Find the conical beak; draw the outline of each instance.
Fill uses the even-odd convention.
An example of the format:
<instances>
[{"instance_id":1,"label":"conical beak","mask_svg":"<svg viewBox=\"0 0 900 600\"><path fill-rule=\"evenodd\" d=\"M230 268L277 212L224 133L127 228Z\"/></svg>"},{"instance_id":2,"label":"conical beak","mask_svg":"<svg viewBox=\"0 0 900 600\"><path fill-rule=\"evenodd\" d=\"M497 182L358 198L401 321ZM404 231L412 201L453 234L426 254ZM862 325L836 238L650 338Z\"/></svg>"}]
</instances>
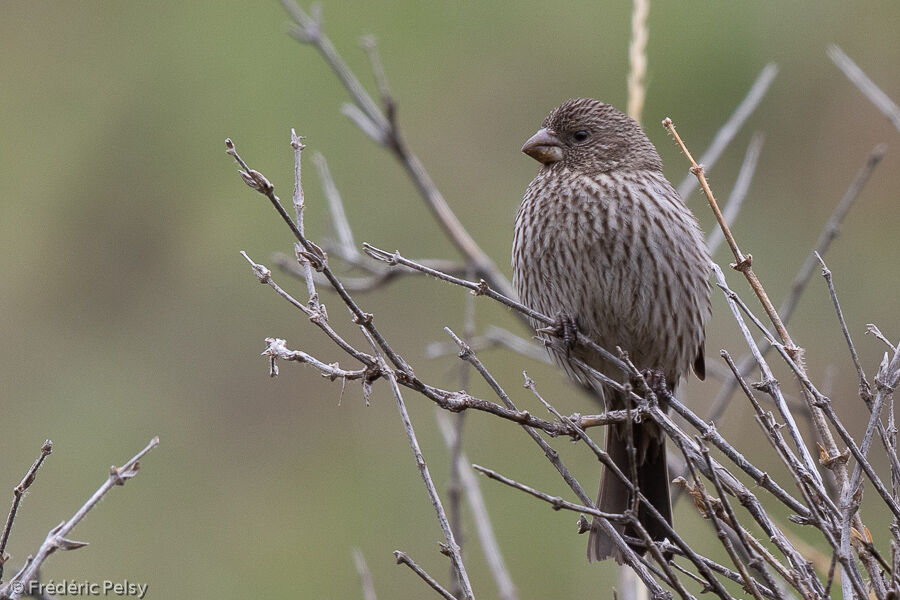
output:
<instances>
[{"instance_id":1,"label":"conical beak","mask_svg":"<svg viewBox=\"0 0 900 600\"><path fill-rule=\"evenodd\" d=\"M546 128L542 128L525 142L521 151L543 164L549 164L561 161L563 157L563 152L560 141L552 131Z\"/></svg>"}]
</instances>

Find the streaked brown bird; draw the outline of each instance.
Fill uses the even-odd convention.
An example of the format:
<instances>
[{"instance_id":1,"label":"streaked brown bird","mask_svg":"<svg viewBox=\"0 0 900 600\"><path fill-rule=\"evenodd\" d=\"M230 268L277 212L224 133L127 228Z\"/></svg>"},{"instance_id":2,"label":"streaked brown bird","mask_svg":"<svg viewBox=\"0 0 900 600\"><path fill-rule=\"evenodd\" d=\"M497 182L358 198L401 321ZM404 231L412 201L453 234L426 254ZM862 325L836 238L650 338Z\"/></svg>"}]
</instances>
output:
<instances>
[{"instance_id":1,"label":"streaked brown bird","mask_svg":"<svg viewBox=\"0 0 900 600\"><path fill-rule=\"evenodd\" d=\"M711 259L696 219L663 174L660 155L637 123L614 107L593 99L579 98L566 101L549 114L541 127L521 149L543 165L528 187L516 216L512 258L516 288L523 304L572 326L608 350L625 349L638 369L660 371L673 392L692 366L699 379L704 378L704 326L710 311L709 271ZM672 522L664 435L657 424L647 420L634 425L632 437L636 451L636 470L639 489L668 522ZM596 353L579 347L551 347L552 358L576 381L596 391L608 410L625 409L625 399L576 364L577 359L620 382L623 374ZM631 502L629 488L608 469L604 469L597 504L600 511L623 514ZM628 478L632 475L625 423L608 427L606 448L613 461ZM588 558L592 561L613 557L621 563L621 553L595 519L589 537ZM664 528L642 504L637 517L655 541L666 537ZM639 537L631 527L617 526L621 534Z\"/></svg>"}]
</instances>

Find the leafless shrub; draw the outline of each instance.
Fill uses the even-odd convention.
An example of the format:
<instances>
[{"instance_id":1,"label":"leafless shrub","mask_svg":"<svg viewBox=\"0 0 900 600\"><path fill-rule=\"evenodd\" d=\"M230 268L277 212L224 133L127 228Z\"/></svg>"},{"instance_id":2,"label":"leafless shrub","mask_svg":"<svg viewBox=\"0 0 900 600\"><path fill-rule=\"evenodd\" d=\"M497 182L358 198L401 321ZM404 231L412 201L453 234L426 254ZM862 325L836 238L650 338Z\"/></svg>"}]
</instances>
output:
<instances>
[{"instance_id":1,"label":"leafless shrub","mask_svg":"<svg viewBox=\"0 0 900 600\"><path fill-rule=\"evenodd\" d=\"M533 352L533 343L501 331L474 337L473 312L468 309L462 337L446 328L459 357L491 387L493 400L439 387L420 379L380 331L354 295L389 284L395 276L423 274L469 289L472 297L484 297L549 326L555 321L518 303L507 280L459 222L402 136L393 99L373 39L365 42L381 100L377 103L364 89L323 31L318 11L307 14L291 0L283 0L294 21L291 35L317 49L347 90L351 100L342 110L362 131L396 157L414 183L440 227L461 254L463 260L413 259L366 244L360 253L323 158L316 159L339 240L329 251L364 274L347 279L332 271L328 253L304 234L300 138L292 132L295 165L293 217L282 205L271 182L241 159L230 139L226 143L246 185L267 197L294 236L294 257L276 259L285 272L304 281L308 298L299 300L277 283L270 270L243 254L256 276L308 317L347 356L350 366L328 363L302 351L290 349L283 339L267 338L264 353L275 376L279 360L307 363L332 380L359 381L366 399L379 379L392 390L415 458L444 535L443 551L451 560L451 584L443 586L401 550L394 555L444 598L475 598L455 533L462 497L469 501L501 598L517 598L512 576L505 564L459 440L460 423L440 422L454 461L446 509L420 450L403 394L412 392L459 416L474 410L521 427L537 444L571 490L570 499L538 490L485 467L473 466L488 477L544 501L553 508L599 518L625 556L625 563L655 598L694 598L695 588L729 600L737 587L754 598L824 598L836 594L838 578L843 598L896 598L899 593L896 550L900 543L900 463L897 459L892 395L900 379L900 352L873 326L888 348L870 380L859 360L842 313L832 275L821 258L885 149L875 147L831 217L780 309L776 308L729 227L745 195L762 144L759 135L751 141L737 186L724 212L720 210L700 164L694 160L669 119L663 122L688 159L694 179L679 188L684 197L700 184L722 231L711 236L710 243L728 242L736 261L730 267L743 275L766 316L759 319L715 267L716 282L743 336L749 356L736 360L723 350L722 387L709 415L698 415L661 387L651 387L623 354L604 349L579 333L578 341L620 367L620 380L594 375L630 397L632 408L593 415L561 415L538 391L536 384L525 374L525 385L552 415L544 419L519 408L476 354L483 345L499 345L524 353ZM652 513L654 509L588 434L594 427L642 419L654 419L683 457L682 475L676 479L722 544L729 566L696 551L671 527L666 542L653 542L637 521L637 504L622 514L602 514L547 440L562 436L579 441L629 486ZM859 399L871 415L862 439L853 438L807 370L803 350L792 339L786 324L817 265L821 268L859 380ZM744 451L715 429L736 388L751 405L761 429L787 473L781 482L754 464ZM762 98L778 70L768 64L702 159L708 169ZM317 292L323 284L340 297L369 345L356 348L333 329ZM816 529L831 553L815 566L810 550L766 509L761 498L785 506L794 524ZM892 120L897 108L836 46L828 54ZM875 492L880 510L893 518L889 536L872 536L858 512L866 486ZM632 44L630 87L643 96L644 38ZM874 445L888 456L890 481L882 478L869 460ZM792 381L778 381L766 356L773 350L792 374ZM635 35L646 36L646 3L637 3L634 18ZM376 595L363 560L356 557L366 599ZM624 539L611 523L630 522L641 537ZM813 423L816 440L803 435L795 420L799 415ZM802 402L791 405L782 389L786 385L798 388ZM560 344L549 328L539 334L544 345ZM659 408L662 394L678 420ZM641 99L636 97L631 112L639 114ZM447 346L437 345L433 354L448 353ZM752 489L741 481L747 477L755 483ZM642 556L631 548L644 546Z\"/></svg>"}]
</instances>

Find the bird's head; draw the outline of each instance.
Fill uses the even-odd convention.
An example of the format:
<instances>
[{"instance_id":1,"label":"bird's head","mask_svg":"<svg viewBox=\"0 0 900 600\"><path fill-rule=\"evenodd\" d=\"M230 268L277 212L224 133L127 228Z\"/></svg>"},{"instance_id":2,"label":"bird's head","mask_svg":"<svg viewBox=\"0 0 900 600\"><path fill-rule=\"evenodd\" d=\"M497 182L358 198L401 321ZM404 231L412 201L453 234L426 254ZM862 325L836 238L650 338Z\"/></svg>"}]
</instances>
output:
<instances>
[{"instance_id":1,"label":"bird's head","mask_svg":"<svg viewBox=\"0 0 900 600\"><path fill-rule=\"evenodd\" d=\"M523 145L522 151L549 168L559 165L584 174L602 173L611 171L662 170L662 163L656 149L636 122L612 106L590 98L577 98L566 101L551 111L542 124L542 128Z\"/></svg>"}]
</instances>

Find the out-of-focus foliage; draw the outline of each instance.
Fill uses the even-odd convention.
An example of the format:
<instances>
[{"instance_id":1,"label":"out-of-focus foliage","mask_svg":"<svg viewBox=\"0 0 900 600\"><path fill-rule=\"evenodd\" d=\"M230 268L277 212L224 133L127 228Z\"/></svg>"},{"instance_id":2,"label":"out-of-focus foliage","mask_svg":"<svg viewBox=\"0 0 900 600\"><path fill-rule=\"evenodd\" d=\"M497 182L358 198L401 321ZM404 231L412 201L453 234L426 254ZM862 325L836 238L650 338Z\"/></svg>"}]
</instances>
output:
<instances>
[{"instance_id":1,"label":"out-of-focus foliage","mask_svg":"<svg viewBox=\"0 0 900 600\"><path fill-rule=\"evenodd\" d=\"M284 35L286 18L277 2L6 2L0 22L0 245L0 379L2 386L0 489L12 489L49 436L55 448L22 507L9 549L15 566L104 479L109 464L126 460L156 433L163 439L134 482L107 498L76 532L90 547L50 558L44 578L149 582L149 597L360 597L349 549L363 549L384 598L419 598L427 593L412 575L393 565L392 549L403 548L438 576L447 571L435 545L440 535L387 392L378 388L369 408L355 385L343 391L302 367L284 365L280 379L270 380L259 354L265 336L277 335L328 360L344 359L299 314L253 280L239 250L266 264L270 251L290 250L291 237L262 199L242 186L222 143L230 135L248 161L267 175L284 199L290 196L290 127L327 156L358 238L416 256L454 256L399 168L338 113L344 93L317 55ZM766 63L776 61L781 71L767 99L710 175L715 190L725 198L753 130L767 134L760 166L735 232L774 298L781 298L831 210L873 145L886 140L890 148L827 258L851 328L871 373L880 354L878 344L862 335L867 321L898 337L896 237L899 222L900 136L827 60L825 45L838 42L892 98L900 101L898 3L829 4L655 2L650 12L649 88L643 121L677 184L687 167L658 122L670 115L694 152L700 153ZM407 138L471 233L506 271L514 210L537 166L517 150L550 108L571 95L593 95L624 108L629 3L490 2L438 3L400 1L324 3L326 32L369 84L358 36L376 34ZM615 581L611 566L587 566L573 518L486 482L483 486L514 578L526 597L579 597ZM460 322L464 292L433 282L406 280L360 300L422 377L454 388L457 359L424 360L423 347ZM814 281L791 328L818 380L834 365L832 397L859 430L855 380L822 283ZM553 471L517 428L472 415L465 436L470 458L555 493L567 493ZM587 410L586 401L553 370L497 351L482 358L524 406L539 410L519 388L524 367L562 411ZM444 482L447 457L425 400L412 397L411 410L433 473ZM315 171L307 168L308 231L315 240L331 235ZM719 303L709 334L708 352L742 348ZM722 422L726 434L745 431L762 464L773 464L738 403ZM557 442L570 465L586 483L597 478L598 468L581 448ZM489 596L493 591L470 531L467 554L476 589ZM528 334L507 312L480 301L479 324L497 323ZM675 516L698 539L711 534L684 503ZM693 382L686 390L695 407L710 401L718 386ZM326 295L333 321L353 337L340 304ZM697 195L690 203L707 229L713 223Z\"/></svg>"}]
</instances>

